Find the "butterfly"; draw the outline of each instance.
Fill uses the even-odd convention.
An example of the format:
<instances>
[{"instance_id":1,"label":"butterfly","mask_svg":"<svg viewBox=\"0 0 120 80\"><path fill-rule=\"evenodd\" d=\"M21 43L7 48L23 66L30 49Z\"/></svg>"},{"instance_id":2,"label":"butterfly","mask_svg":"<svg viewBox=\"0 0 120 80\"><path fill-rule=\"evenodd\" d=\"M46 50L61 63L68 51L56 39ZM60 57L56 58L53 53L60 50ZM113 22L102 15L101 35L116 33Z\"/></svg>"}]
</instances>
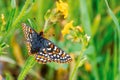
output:
<instances>
[{"instance_id":1,"label":"butterfly","mask_svg":"<svg viewBox=\"0 0 120 80\"><path fill-rule=\"evenodd\" d=\"M64 63L68 63L72 61L72 57L71 59L70 55L66 54L61 48L57 47L54 43L47 39L43 37L43 32L39 32L41 33L39 34L33 29L31 27L24 23L22 23L22 29L25 37L28 50L29 53L35 56L36 61L40 62L38 63L42 63L44 64L50 62Z\"/></svg>"}]
</instances>

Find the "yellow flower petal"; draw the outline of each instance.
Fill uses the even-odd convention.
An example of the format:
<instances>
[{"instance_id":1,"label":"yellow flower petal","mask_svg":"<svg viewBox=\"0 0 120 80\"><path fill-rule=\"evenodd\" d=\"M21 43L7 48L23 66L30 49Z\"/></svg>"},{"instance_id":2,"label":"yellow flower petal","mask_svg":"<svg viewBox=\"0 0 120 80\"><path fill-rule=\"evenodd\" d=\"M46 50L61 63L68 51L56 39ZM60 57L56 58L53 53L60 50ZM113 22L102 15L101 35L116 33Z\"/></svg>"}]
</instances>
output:
<instances>
[{"instance_id":1,"label":"yellow flower petal","mask_svg":"<svg viewBox=\"0 0 120 80\"><path fill-rule=\"evenodd\" d=\"M59 2L56 2L57 10L57 12L61 12L62 14L63 16L64 14L64 18L67 18L68 14L68 4L67 3L62 1L63 0L59 0Z\"/></svg>"},{"instance_id":2,"label":"yellow flower petal","mask_svg":"<svg viewBox=\"0 0 120 80\"><path fill-rule=\"evenodd\" d=\"M72 20L71 22L67 23L62 31L62 35L65 36L65 35L70 33L70 29L73 29L73 24L72 26L73 22Z\"/></svg>"},{"instance_id":3,"label":"yellow flower petal","mask_svg":"<svg viewBox=\"0 0 120 80\"><path fill-rule=\"evenodd\" d=\"M89 72L91 71L91 64L88 62L86 62L84 66L85 66L85 70Z\"/></svg>"}]
</instances>

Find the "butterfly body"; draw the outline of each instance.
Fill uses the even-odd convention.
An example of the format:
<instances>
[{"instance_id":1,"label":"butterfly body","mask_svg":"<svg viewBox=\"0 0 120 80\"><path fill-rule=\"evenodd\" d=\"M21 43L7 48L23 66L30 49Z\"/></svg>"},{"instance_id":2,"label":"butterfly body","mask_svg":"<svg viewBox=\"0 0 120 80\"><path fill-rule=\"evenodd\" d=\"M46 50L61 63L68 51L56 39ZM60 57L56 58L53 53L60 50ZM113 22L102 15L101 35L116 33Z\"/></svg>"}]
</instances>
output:
<instances>
[{"instance_id":1,"label":"butterfly body","mask_svg":"<svg viewBox=\"0 0 120 80\"><path fill-rule=\"evenodd\" d=\"M40 63L45 63L50 62L54 61L52 62L62 63L66 63L71 62L72 58L71 60L71 57L62 50L49 40L43 37L43 35L42 37L43 33L38 34L37 32L30 27L28 26L24 23L23 22L22 27L25 37L28 49L28 52L31 54L35 55L35 59Z\"/></svg>"}]
</instances>

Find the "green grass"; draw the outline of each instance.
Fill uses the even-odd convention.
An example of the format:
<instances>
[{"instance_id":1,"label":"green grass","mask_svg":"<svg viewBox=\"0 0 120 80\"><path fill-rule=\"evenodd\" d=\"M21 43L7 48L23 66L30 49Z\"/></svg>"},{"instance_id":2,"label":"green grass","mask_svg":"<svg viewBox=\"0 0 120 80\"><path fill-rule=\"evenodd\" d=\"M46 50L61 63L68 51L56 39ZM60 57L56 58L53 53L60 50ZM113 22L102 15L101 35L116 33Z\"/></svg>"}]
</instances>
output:
<instances>
[{"instance_id":1,"label":"green grass","mask_svg":"<svg viewBox=\"0 0 120 80\"><path fill-rule=\"evenodd\" d=\"M15 79L22 80L26 79L33 80L43 79L48 80L102 80L119 80L120 78L120 22L120 9L119 4L120 6L119 0L76 0L73 4L73 0L66 0L69 6L68 16L65 20L60 14L55 13L54 10L56 7L56 1L54 0L25 0L27 1L21 0L10 0L8 1L4 0L0 0L0 16L3 14L4 16L4 20L0 17L0 66L2 66L2 70L0 67L0 72L3 79L10 80L17 80ZM44 32L45 37L53 42L62 49L69 54L71 54L73 58L72 62L68 64L56 64L58 63L41 64L37 63L32 55L28 55L28 52L26 48L24 37L21 27L21 23L25 23L29 25L33 28L39 33L42 29ZM81 41L79 42L72 41L72 40L67 38L67 36L63 37L62 36L61 32L63 29L66 23L71 22L69 21L74 20L73 25L76 26L82 26L85 32L77 34L77 37L79 37ZM86 40L84 38L84 34L88 34L91 38L89 43L87 46L84 44ZM87 66L87 67L91 67L90 71L86 69L86 61L87 62L91 65ZM21 51L19 52L14 53L14 49ZM15 61L14 65L11 61ZM5 21L6 24L3 24L3 21ZM20 54L19 58L16 56ZM55 34L55 36L49 36L52 35ZM74 33L73 36L76 36Z\"/></svg>"},{"instance_id":2,"label":"green grass","mask_svg":"<svg viewBox=\"0 0 120 80\"><path fill-rule=\"evenodd\" d=\"M18 80L24 80L26 75L27 75L30 70L35 64L36 63L34 57L32 56L30 56L27 60L25 64L18 77Z\"/></svg>"}]
</instances>

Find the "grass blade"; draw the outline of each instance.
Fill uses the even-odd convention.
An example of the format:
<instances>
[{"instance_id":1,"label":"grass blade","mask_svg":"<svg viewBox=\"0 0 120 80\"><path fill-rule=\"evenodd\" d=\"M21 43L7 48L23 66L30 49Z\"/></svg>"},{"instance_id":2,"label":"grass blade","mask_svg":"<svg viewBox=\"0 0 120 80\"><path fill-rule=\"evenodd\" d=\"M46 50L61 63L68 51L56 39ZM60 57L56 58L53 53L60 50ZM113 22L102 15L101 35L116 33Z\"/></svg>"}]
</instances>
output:
<instances>
[{"instance_id":1,"label":"grass blade","mask_svg":"<svg viewBox=\"0 0 120 80\"><path fill-rule=\"evenodd\" d=\"M118 70L119 74L119 79L120 77L120 25L117 18L116 17L110 8L108 4L107 0L105 0L106 6L107 4L108 12L112 18L116 26L116 27L118 34L118 52L119 54L118 53L119 57Z\"/></svg>"},{"instance_id":2,"label":"grass blade","mask_svg":"<svg viewBox=\"0 0 120 80\"><path fill-rule=\"evenodd\" d=\"M27 60L21 72L18 77L18 80L24 80L25 77L33 66L34 66L36 62L34 57L32 56L30 56Z\"/></svg>"},{"instance_id":3,"label":"grass blade","mask_svg":"<svg viewBox=\"0 0 120 80\"><path fill-rule=\"evenodd\" d=\"M26 10L29 5L31 1L30 0L26 0L25 4L22 9L20 13L16 19L15 20L13 24L11 25L14 26L21 20L21 19L25 14Z\"/></svg>"},{"instance_id":4,"label":"grass blade","mask_svg":"<svg viewBox=\"0 0 120 80\"><path fill-rule=\"evenodd\" d=\"M90 35L91 35L91 27L90 29L91 25L88 12L86 2L86 0L80 0L80 4L81 12L81 17L82 21L81 19L82 25L83 26L86 33Z\"/></svg>"},{"instance_id":5,"label":"grass blade","mask_svg":"<svg viewBox=\"0 0 120 80\"><path fill-rule=\"evenodd\" d=\"M86 3L86 0L80 0L80 9L81 9L81 22L82 22L82 25L84 29L86 34L88 34L90 36L92 35L92 32L91 32L91 22L89 17L88 10L87 10L87 3ZM93 65L92 67L94 68L93 74L95 76L95 80L99 80L99 77L98 77L97 63L96 63L96 52L95 52L95 45L92 45L94 49L94 52L93 52L94 54L91 54L91 56L93 56L94 57L94 60L91 61L92 64ZM92 42L93 43L93 42ZM94 61L94 62L93 62Z\"/></svg>"}]
</instances>

